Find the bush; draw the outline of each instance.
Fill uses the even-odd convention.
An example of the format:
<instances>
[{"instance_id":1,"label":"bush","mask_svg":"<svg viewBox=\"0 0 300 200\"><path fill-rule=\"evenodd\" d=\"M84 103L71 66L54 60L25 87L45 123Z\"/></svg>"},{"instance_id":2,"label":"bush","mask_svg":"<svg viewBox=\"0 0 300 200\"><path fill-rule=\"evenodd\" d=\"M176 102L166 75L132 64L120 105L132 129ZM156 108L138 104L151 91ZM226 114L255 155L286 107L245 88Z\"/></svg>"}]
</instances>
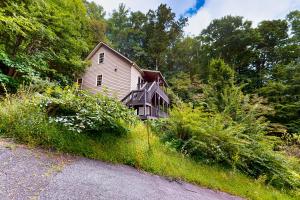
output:
<instances>
[{"instance_id":1,"label":"bush","mask_svg":"<svg viewBox=\"0 0 300 200\"><path fill-rule=\"evenodd\" d=\"M222 167L206 165L195 161L167 148L159 140L156 135L148 134L146 126L140 122L134 127L130 128L130 132L124 137L117 137L113 134L90 133L86 134L85 130L79 133L69 130L69 127L55 121L49 123L48 108L45 104L46 100L53 98L57 101L67 98L60 95L70 94L70 99L78 98L82 100L81 96L72 98L73 93L79 94L76 89L72 88L66 89L50 88L47 95L34 94L30 91L20 91L15 95L9 95L0 101L0 136L10 137L20 142L35 146L40 145L40 146L91 158L116 163L128 164L143 170L160 175L187 181L210 188L238 195L252 199L298 199L299 195L296 193L289 194L283 191L278 191L271 187L266 187L261 184L260 180L265 180L263 175L258 181L252 180L238 173L232 173L232 171ZM151 121L153 125L159 130L169 131L169 122L174 122L174 114L171 121L165 119L161 121ZM203 116L214 117L202 112ZM58 116L58 109L56 115L52 115L53 118ZM190 116L186 114L187 122ZM170 134L177 132L170 130ZM249 188L251 188L254 192L249 192ZM179 123L183 119L178 119ZM174 139L179 140L174 135ZM109 99L106 101L115 101ZM121 106L118 102L114 102ZM126 112L131 113L127 109ZM187 110L192 114L191 110ZM176 127L172 124L172 128ZM100 137L92 137L96 135Z\"/></svg>"},{"instance_id":2,"label":"bush","mask_svg":"<svg viewBox=\"0 0 300 200\"><path fill-rule=\"evenodd\" d=\"M41 110L39 106L36 105L32 98L29 98L28 94L22 92L15 95L8 96L0 102L0 135L3 134L7 137L11 137L22 143L27 143L37 145L43 145L48 146L54 142L52 135L59 134L58 127L54 124L50 124L47 117L46 113Z\"/></svg>"},{"instance_id":3,"label":"bush","mask_svg":"<svg viewBox=\"0 0 300 200\"><path fill-rule=\"evenodd\" d=\"M53 87L46 90L45 95L42 99L41 107L45 109L50 118L50 122L55 122L61 124L72 131L80 133L82 132L95 135L103 133L126 134L129 130L129 126L134 124L137 120L136 115L119 101L100 94L94 95L82 90L79 90L75 87L66 87L63 89L59 87Z\"/></svg>"},{"instance_id":4,"label":"bush","mask_svg":"<svg viewBox=\"0 0 300 200\"><path fill-rule=\"evenodd\" d=\"M29 142L32 138L39 137L35 134L48 135L47 132L53 129L61 130L60 132L69 131L75 134L86 134L92 136L96 136L105 133L120 135L128 133L130 126L134 124L137 120L133 112L127 108L118 101L101 95L95 95L79 90L75 87L65 87L64 89L59 87L49 87L44 94L34 93L27 90L20 91L15 95L8 95L0 103L0 127L1 131L16 138L24 139L24 142ZM43 138L44 140L47 141L47 138Z\"/></svg>"},{"instance_id":5,"label":"bush","mask_svg":"<svg viewBox=\"0 0 300 200\"><path fill-rule=\"evenodd\" d=\"M169 120L164 120L159 123L155 123L154 130L159 134L161 138L168 146L177 150L199 161L207 163L213 163L239 170L244 173L252 177L257 178L265 177L265 182L279 188L284 188L293 189L299 187L300 183L298 177L289 168L288 162L283 158L272 151L269 146L263 144L262 135L258 134L249 134L249 127L247 123L235 122L227 115L220 113L211 113L205 112L200 108L193 108L187 105L183 105L180 107L175 108L171 111Z\"/></svg>"}]
</instances>

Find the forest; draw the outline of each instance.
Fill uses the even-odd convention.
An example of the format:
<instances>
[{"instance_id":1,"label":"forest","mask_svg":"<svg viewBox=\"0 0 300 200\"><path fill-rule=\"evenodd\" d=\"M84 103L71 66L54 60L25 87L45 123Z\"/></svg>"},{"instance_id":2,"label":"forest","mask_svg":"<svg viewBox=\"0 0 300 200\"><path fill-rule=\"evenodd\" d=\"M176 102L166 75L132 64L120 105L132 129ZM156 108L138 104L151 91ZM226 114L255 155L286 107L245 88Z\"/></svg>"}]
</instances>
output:
<instances>
[{"instance_id":1,"label":"forest","mask_svg":"<svg viewBox=\"0 0 300 200\"><path fill-rule=\"evenodd\" d=\"M266 184L279 189L299 191L300 185L300 171L299 167L300 157L300 10L292 11L283 19L261 21L257 26L242 16L226 16L214 20L198 35L186 35L183 28L189 23L187 18L177 16L168 5L162 4L155 10L150 10L146 13L138 11L134 12L121 3L109 16L101 5L83 0L5 0L0 2L0 96L2 100L0 111L0 133L7 131L19 133L12 127L13 121L9 121L8 111L18 113L10 106L15 102L17 109L26 109L14 101L7 103L11 95L16 95L25 88L43 93L45 98L39 101L40 107L45 108L50 121L61 124L69 131L93 133L99 131L116 132L120 135L127 132L131 125L137 123L131 113L116 102L112 102L104 97L105 101L124 114L115 114L109 118L95 119L96 111L90 106L96 104L94 99L86 93L88 101L84 103L73 94L75 89L71 87L78 74L82 73L90 63L84 59L101 40L110 45L143 68L161 70L170 86L169 95L171 99L170 119L149 122L153 132L165 146L189 157L198 162L233 169L255 179L262 179ZM100 107L95 109L104 116L111 112L103 103L104 108ZM76 119L60 114L66 111L78 114ZM24 135L18 137L22 142L28 142ZM81 112L82 108L88 108L86 113ZM84 129L77 123L86 124ZM71 91L65 91L65 87L70 87ZM39 112L36 107L32 112ZM35 100L31 105L37 105ZM53 142L47 141L47 146ZM125 119L120 123L119 118Z\"/></svg>"}]
</instances>

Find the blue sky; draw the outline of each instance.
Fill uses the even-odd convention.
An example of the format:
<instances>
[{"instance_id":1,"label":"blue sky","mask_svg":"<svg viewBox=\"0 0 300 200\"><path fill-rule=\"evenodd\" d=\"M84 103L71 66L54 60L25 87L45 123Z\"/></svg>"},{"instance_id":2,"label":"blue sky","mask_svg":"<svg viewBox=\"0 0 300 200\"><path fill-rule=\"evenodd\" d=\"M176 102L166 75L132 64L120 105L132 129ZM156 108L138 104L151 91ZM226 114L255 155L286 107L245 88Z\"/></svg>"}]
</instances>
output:
<instances>
[{"instance_id":1,"label":"blue sky","mask_svg":"<svg viewBox=\"0 0 300 200\"><path fill-rule=\"evenodd\" d=\"M164 3L169 5L175 13L179 16L183 15L189 18L189 24L185 28L185 33L189 35L197 35L214 19L222 17L226 15L238 15L243 16L247 19L253 21L255 27L261 20L267 20L284 18L286 14L293 10L300 9L300 0L93 0L98 4L102 5L109 15L113 10L117 8L120 3L125 3L128 8L133 11L139 10L145 13L150 9L156 9L160 3Z\"/></svg>"},{"instance_id":2,"label":"blue sky","mask_svg":"<svg viewBox=\"0 0 300 200\"><path fill-rule=\"evenodd\" d=\"M193 7L188 8L183 15L190 16L197 14L198 10L202 7L204 6L205 2L205 0L198 0L195 2L195 6L194 4Z\"/></svg>"}]
</instances>

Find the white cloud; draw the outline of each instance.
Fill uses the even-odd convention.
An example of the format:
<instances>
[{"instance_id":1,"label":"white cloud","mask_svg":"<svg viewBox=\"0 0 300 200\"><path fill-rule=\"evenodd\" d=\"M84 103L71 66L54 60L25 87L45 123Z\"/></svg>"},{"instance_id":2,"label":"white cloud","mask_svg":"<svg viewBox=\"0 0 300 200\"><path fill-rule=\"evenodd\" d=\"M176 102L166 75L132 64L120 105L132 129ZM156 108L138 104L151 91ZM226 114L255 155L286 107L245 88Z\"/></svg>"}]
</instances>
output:
<instances>
[{"instance_id":1,"label":"white cloud","mask_svg":"<svg viewBox=\"0 0 300 200\"><path fill-rule=\"evenodd\" d=\"M173 12L174 12L179 15L183 13L189 8L194 6L196 2L196 0L92 0L98 4L103 6L105 10L109 14L111 14L114 9L117 9L120 3L124 3L131 11L141 11L145 13L150 9L155 10L161 3L166 4L172 8ZM90 0L88 1L93 1L91 0Z\"/></svg>"},{"instance_id":2,"label":"white cloud","mask_svg":"<svg viewBox=\"0 0 300 200\"><path fill-rule=\"evenodd\" d=\"M214 19L222 17L226 15L236 15L243 16L247 19L253 21L254 25L257 25L260 21L265 20L273 19L284 18L288 12L296 9L300 9L300 0L221 0L206 0L204 5L194 16L190 17L189 21L189 25L184 29L187 34L197 35Z\"/></svg>"},{"instance_id":3,"label":"white cloud","mask_svg":"<svg viewBox=\"0 0 300 200\"><path fill-rule=\"evenodd\" d=\"M189 25L185 29L185 33L192 35L198 35L204 28L208 26L210 22L214 19L222 17L226 15L236 15L243 16L247 19L253 21L254 25L257 25L260 21L273 19L284 18L289 11L297 9L300 9L300 0L205 0L204 6L200 8L197 13L189 18ZM162 3L166 4L171 7L173 11L177 14L177 16L181 15L190 8L196 4L196 0L92 0L103 6L105 10L110 15L114 9L117 9L120 3L124 3L131 11L141 11L145 13L150 9L154 10Z\"/></svg>"}]
</instances>

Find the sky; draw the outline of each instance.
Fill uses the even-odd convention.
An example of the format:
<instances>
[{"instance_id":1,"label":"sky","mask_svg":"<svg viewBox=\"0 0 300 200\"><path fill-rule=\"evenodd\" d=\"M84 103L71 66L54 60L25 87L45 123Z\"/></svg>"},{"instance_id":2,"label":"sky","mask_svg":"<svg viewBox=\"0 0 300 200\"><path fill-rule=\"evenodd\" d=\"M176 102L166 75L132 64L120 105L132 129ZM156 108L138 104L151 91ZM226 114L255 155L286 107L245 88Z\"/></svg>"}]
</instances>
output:
<instances>
[{"instance_id":1,"label":"sky","mask_svg":"<svg viewBox=\"0 0 300 200\"><path fill-rule=\"evenodd\" d=\"M285 17L291 10L300 10L300 0L93 0L98 4L102 5L108 14L109 15L113 10L117 8L120 3L124 3L132 11L141 11L145 13L150 9L155 9L162 3L166 4L172 8L173 12L175 12L177 16L183 16L188 17L188 24L184 30L187 35L197 35L205 28L206 28L213 19L220 18L227 15L236 15L243 16L247 19L253 21L253 25L256 26L259 22L263 20L280 19Z\"/></svg>"}]
</instances>

